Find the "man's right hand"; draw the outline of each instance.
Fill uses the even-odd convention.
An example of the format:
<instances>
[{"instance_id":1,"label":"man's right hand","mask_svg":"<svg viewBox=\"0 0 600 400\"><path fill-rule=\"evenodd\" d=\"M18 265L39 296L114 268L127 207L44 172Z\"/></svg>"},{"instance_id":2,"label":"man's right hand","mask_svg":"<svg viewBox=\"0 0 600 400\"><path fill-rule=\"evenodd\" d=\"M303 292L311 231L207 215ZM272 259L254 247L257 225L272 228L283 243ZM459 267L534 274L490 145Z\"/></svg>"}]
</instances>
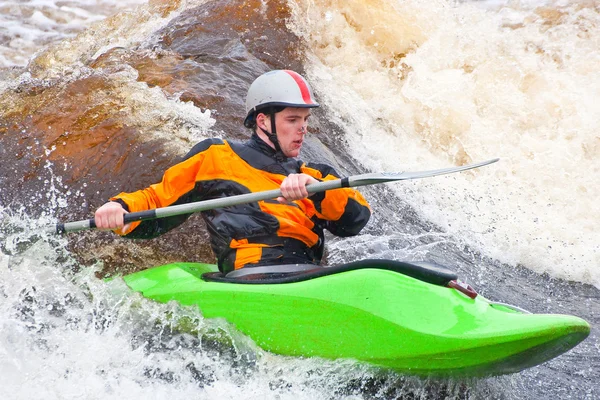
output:
<instances>
[{"instance_id":1,"label":"man's right hand","mask_svg":"<svg viewBox=\"0 0 600 400\"><path fill-rule=\"evenodd\" d=\"M124 226L124 215L128 213L121 205L119 202L110 202L106 203L96 210L94 219L97 228L103 230L113 230L125 227Z\"/></svg>"}]
</instances>

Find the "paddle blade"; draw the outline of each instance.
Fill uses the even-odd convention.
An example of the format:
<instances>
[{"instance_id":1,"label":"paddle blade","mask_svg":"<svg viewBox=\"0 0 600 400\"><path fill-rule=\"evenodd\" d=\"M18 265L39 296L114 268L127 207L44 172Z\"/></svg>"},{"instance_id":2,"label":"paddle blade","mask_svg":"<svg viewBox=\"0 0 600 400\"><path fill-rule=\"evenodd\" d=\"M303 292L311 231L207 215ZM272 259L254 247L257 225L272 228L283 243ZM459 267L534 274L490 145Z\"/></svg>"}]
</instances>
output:
<instances>
[{"instance_id":1,"label":"paddle blade","mask_svg":"<svg viewBox=\"0 0 600 400\"><path fill-rule=\"evenodd\" d=\"M380 183L423 178L459 172L484 166L497 162L500 158L494 158L494 159L467 165L456 167L452 167L434 170L422 171L413 171L415 172L406 171L394 173L375 173L359 175L357 176L348 178L350 187L354 187Z\"/></svg>"}]
</instances>

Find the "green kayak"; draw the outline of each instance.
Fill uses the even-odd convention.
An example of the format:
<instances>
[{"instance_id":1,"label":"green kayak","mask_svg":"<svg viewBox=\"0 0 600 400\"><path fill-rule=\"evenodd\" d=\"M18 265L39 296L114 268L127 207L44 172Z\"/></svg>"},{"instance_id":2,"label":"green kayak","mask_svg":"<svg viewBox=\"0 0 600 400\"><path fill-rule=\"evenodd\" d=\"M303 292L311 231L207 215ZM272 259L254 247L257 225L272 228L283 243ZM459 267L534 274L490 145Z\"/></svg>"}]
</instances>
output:
<instances>
[{"instance_id":1,"label":"green kayak","mask_svg":"<svg viewBox=\"0 0 600 400\"><path fill-rule=\"evenodd\" d=\"M304 265L246 268L224 276L213 265L193 263L175 263L138 272L124 277L127 285L147 298L162 302L174 300L183 305L197 305L205 318L224 318L263 349L280 355L337 359L351 359L408 374L434 376L486 376L513 373L549 360L571 349L588 336L591 326L585 321L572 315L532 314L508 305L491 302L464 285L457 283L455 273L437 265L383 260L364 260L358 262L327 268Z\"/></svg>"}]
</instances>

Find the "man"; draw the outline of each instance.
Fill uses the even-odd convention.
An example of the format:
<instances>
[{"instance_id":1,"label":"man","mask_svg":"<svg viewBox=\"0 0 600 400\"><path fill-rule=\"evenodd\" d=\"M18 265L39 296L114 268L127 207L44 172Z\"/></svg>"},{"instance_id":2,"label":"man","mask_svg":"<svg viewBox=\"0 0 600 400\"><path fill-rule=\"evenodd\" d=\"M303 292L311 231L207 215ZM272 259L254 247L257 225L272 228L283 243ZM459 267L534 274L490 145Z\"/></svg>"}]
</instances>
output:
<instances>
[{"instance_id":1,"label":"man","mask_svg":"<svg viewBox=\"0 0 600 400\"><path fill-rule=\"evenodd\" d=\"M161 182L134 193L120 193L95 212L96 226L101 229L112 229L128 238L153 238L181 224L188 216L178 216L134 223L124 226L123 215L128 212L135 212L178 204L280 188L283 195L279 199L217 209L202 212L211 238L211 246L217 257L219 269L225 273L244 267L287 264L319 264L323 254L325 228L337 236L357 235L370 219L370 209L362 195L354 189L344 188L309 195L305 186L323 180L340 179L332 167L322 164L306 164L294 158L299 155L306 133L311 108L319 107L308 84L302 76L290 70L275 70L262 75L253 82L247 94L245 126L252 129L252 136L247 143L235 143L213 138L202 141L192 148L182 161L166 171Z\"/></svg>"}]
</instances>

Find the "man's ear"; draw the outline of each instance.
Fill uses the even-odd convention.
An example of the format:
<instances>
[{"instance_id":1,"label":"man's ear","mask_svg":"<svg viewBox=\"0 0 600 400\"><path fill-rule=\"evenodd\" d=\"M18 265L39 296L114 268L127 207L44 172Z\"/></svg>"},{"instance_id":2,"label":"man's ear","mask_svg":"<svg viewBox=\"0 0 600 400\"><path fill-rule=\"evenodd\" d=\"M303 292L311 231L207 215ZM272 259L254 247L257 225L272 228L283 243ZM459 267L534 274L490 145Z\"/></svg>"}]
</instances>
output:
<instances>
[{"instance_id":1,"label":"man's ear","mask_svg":"<svg viewBox=\"0 0 600 400\"><path fill-rule=\"evenodd\" d=\"M267 123L269 119L269 118L266 114L262 113L259 113L256 117L256 122L257 126L265 130L269 131L269 124Z\"/></svg>"}]
</instances>

